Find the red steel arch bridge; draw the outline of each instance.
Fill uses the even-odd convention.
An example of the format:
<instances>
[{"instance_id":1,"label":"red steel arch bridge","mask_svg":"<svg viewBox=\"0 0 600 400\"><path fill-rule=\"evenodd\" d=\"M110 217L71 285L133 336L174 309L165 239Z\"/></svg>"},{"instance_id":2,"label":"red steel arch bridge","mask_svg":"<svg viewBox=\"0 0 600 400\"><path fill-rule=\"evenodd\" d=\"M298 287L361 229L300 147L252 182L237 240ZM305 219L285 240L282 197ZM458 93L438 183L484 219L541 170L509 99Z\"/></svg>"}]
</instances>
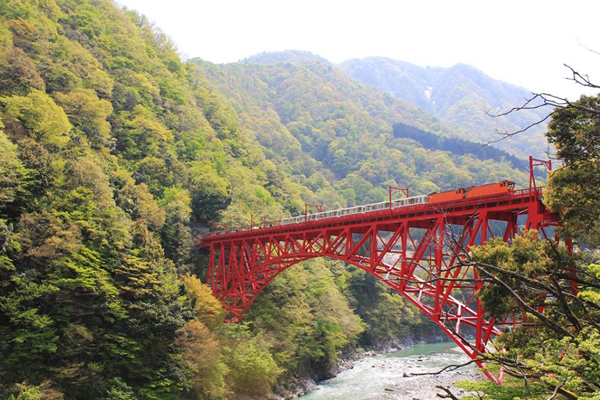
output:
<instances>
[{"instance_id":1,"label":"red steel arch bridge","mask_svg":"<svg viewBox=\"0 0 600 400\"><path fill-rule=\"evenodd\" d=\"M427 316L473 360L491 344L493 337L502 334L502 328L520 323L519 319L503 319L487 315L476 295L485 283L478 280L478 270L471 265L461 263L471 246L483 244L491 237L500 237L507 242L520 233L520 227L539 230L544 235L551 238L551 229L559 223L558 217L547 210L541 200L543 188L536 186L533 171L534 166L541 165L551 168L550 162L530 159L530 188L517 190L507 182L446 192L435 195L410 197L392 201L390 189L390 201L345 209L315 213L246 227L212 232L200 238L197 246L210 249L207 282L233 320L240 320L262 290L279 274L294 265L311 258L326 257L340 260L355 266L376 277L401 294ZM489 378L497 382L499 378L484 370ZM475 340L470 343L465 341L465 332Z\"/></svg>"}]
</instances>

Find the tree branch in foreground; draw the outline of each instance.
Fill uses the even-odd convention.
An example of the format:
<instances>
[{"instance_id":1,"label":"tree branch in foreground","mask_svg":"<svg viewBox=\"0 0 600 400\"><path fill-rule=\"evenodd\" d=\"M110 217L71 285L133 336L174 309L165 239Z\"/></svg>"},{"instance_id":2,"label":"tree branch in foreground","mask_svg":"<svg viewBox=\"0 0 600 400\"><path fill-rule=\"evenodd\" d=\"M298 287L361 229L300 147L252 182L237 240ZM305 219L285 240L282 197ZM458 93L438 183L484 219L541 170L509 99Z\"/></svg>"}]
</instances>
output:
<instances>
[{"instance_id":1,"label":"tree branch in foreground","mask_svg":"<svg viewBox=\"0 0 600 400\"><path fill-rule=\"evenodd\" d=\"M459 400L459 398L454 395L449 389L440 385L436 385L435 387L439 389L444 391L447 394L443 395L445 394L436 393L437 397L442 398L455 400Z\"/></svg>"},{"instance_id":2,"label":"tree branch in foreground","mask_svg":"<svg viewBox=\"0 0 600 400\"><path fill-rule=\"evenodd\" d=\"M448 365L438 371L432 372L411 373L412 376L431 375L438 375L445 371L453 371L457 369L471 364L477 361L472 359L462 364L454 364Z\"/></svg>"}]
</instances>

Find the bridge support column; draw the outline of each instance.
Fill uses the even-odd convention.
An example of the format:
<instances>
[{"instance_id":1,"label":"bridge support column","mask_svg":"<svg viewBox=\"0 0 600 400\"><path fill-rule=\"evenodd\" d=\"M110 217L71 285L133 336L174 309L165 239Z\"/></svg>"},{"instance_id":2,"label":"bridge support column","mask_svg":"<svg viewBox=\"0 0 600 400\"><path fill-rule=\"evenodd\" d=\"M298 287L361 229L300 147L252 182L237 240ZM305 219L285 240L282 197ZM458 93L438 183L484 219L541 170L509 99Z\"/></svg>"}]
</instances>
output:
<instances>
[{"instance_id":1,"label":"bridge support column","mask_svg":"<svg viewBox=\"0 0 600 400\"><path fill-rule=\"evenodd\" d=\"M444 283L442 279L444 267L444 258L445 232L445 216L439 216L437 222L437 236L434 243L434 251L435 273L430 275L429 279L435 279L435 289L434 312L434 320L439 322L442 310L440 303L443 296Z\"/></svg>"},{"instance_id":2,"label":"bridge support column","mask_svg":"<svg viewBox=\"0 0 600 400\"><path fill-rule=\"evenodd\" d=\"M486 341L483 340L484 327L485 319L484 321L485 312L480 299L477 297L476 302L477 318L476 333L475 348L481 352L485 351ZM480 228L480 236L481 234L480 244L483 245L487 242L488 226L488 211L484 211L479 214L479 219L478 224ZM481 282L477 269L473 267L473 274L475 282L475 295L483 288L483 282Z\"/></svg>"}]
</instances>

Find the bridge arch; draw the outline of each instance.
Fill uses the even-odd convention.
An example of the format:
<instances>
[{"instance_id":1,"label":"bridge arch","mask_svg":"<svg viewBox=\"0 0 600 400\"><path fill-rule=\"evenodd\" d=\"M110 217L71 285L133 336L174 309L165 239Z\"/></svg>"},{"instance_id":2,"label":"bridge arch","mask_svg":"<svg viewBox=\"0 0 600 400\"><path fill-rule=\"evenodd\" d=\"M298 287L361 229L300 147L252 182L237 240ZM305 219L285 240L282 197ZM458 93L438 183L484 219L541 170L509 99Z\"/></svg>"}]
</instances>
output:
<instances>
[{"instance_id":1,"label":"bridge arch","mask_svg":"<svg viewBox=\"0 0 600 400\"><path fill-rule=\"evenodd\" d=\"M328 258L338 260L356 267L382 281L388 286L396 291L428 317L456 344L467 354L473 358L477 356L476 351L474 351L472 345L464 340L459 327L453 328L447 326L445 319L436 318L432 311L432 307L425 306L419 296L415 297L410 295L407 291L399 289L399 280L391 280L358 262L336 255L329 255L323 256L306 254L304 258L287 263L279 264L275 272L262 282L257 285L256 290L253 290L250 295L246 297L235 294L229 295L221 299L228 310L234 316L235 320L241 320L256 299L268 285L275 278L285 271L304 261L317 258ZM472 319L477 316L477 312L452 296L450 296L449 301L459 312L453 315L457 321L466 317ZM483 320L482 327L491 326L491 335L482 342L485 346L491 337L500 333L496 327L488 320ZM378 266L382 269L393 270L393 266L381 262ZM421 293L431 294L431 287L427 287ZM468 324L474 328L476 324ZM496 380L497 378L491 375L492 379ZM242 298L246 298L245 304ZM476 350L483 350L481 347ZM479 367L483 367L482 363Z\"/></svg>"}]
</instances>

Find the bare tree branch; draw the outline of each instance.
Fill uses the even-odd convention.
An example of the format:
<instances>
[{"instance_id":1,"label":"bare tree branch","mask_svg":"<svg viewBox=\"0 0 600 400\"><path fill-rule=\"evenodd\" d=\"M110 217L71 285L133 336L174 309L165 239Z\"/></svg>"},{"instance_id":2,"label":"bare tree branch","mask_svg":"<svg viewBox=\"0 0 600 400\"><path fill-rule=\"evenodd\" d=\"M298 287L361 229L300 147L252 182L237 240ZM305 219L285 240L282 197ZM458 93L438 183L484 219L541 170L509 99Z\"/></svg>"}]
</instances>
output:
<instances>
[{"instance_id":1,"label":"bare tree branch","mask_svg":"<svg viewBox=\"0 0 600 400\"><path fill-rule=\"evenodd\" d=\"M436 385L435 387L439 389L444 391L447 394L439 394L441 393L435 394L438 396L437 397L446 399L459 400L459 398L454 395L449 389L440 385Z\"/></svg>"},{"instance_id":2,"label":"bare tree branch","mask_svg":"<svg viewBox=\"0 0 600 400\"><path fill-rule=\"evenodd\" d=\"M586 74L582 74L575 70L567 64L562 64L566 67L572 72L572 78L566 78L566 79L574 82L582 86L590 88L599 89L600 89L600 86L595 84L591 82L589 76Z\"/></svg>"},{"instance_id":3,"label":"bare tree branch","mask_svg":"<svg viewBox=\"0 0 600 400\"><path fill-rule=\"evenodd\" d=\"M481 147L500 142L506 139L525 132L544 123L553 116L557 109L567 108L571 108L589 113L593 115L600 115L600 110L595 108L572 102L567 98L543 92L541 93L532 93L531 97L525 98L524 102L519 106L515 106L505 111L495 113L486 111L489 116L496 118L509 116L519 111L530 110L536 110L547 107L552 108L546 116L520 129L513 131L496 131L501 137L495 140L491 140L483 144ZM572 81L581 86L592 89L600 89L600 85L591 81L589 75L581 73L567 64L563 64L571 72L571 76L565 79ZM587 50L600 55L600 53L586 47Z\"/></svg>"},{"instance_id":4,"label":"bare tree branch","mask_svg":"<svg viewBox=\"0 0 600 400\"><path fill-rule=\"evenodd\" d=\"M581 43L579 40L577 40L578 44L582 47L590 52L591 52L595 54L600 55L600 52L597 51L589 48Z\"/></svg>"},{"instance_id":5,"label":"bare tree branch","mask_svg":"<svg viewBox=\"0 0 600 400\"><path fill-rule=\"evenodd\" d=\"M438 375L446 371L453 371L460 368L471 364L475 362L477 360L470 360L462 364L454 364L448 365L438 371L432 372L411 373L412 376L429 375Z\"/></svg>"},{"instance_id":6,"label":"bare tree branch","mask_svg":"<svg viewBox=\"0 0 600 400\"><path fill-rule=\"evenodd\" d=\"M559 386L556 387L553 393L547 400L554 400L558 394L560 389L564 386L566 381L562 381L564 382Z\"/></svg>"}]
</instances>

